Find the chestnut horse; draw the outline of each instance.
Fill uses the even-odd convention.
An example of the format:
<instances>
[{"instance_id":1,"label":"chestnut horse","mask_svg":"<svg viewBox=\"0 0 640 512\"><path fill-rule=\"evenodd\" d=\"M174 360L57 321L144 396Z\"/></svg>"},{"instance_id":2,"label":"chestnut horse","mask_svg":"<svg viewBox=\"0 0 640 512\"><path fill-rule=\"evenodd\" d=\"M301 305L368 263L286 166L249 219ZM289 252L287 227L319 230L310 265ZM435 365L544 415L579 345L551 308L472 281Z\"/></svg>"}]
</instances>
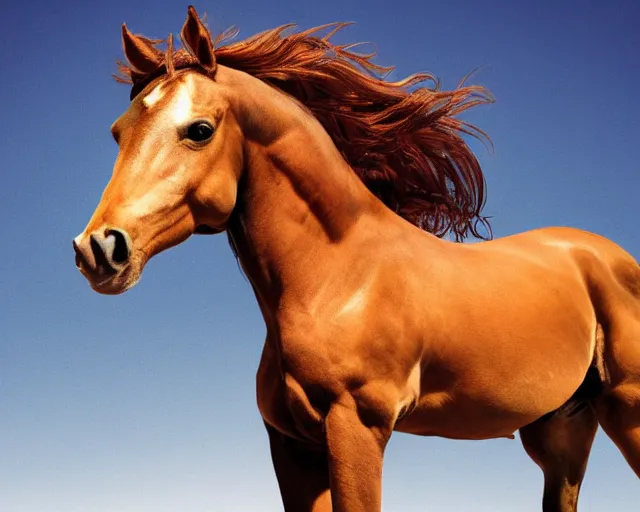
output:
<instances>
[{"instance_id":1,"label":"chestnut horse","mask_svg":"<svg viewBox=\"0 0 640 512\"><path fill-rule=\"evenodd\" d=\"M574 229L549 227L492 241L481 213L485 186L480 166L461 136L484 134L456 118L461 111L492 99L481 87L462 86L450 92L419 85L431 76L419 75L389 83L370 59L328 39L342 24L328 26L329 35L322 37L314 30L286 35L280 27L239 42L218 44L191 6L181 36L184 48L175 51L171 35L162 51L156 41L132 34L123 25L124 63L119 78L132 84L131 105L111 128L120 149L111 179L86 229L74 241L77 265L97 293L119 294L136 284L148 259L196 233L226 233L253 287L268 331L257 376L257 400L268 433L273 463L286 511L380 511L383 455L392 431L470 440L510 437L518 429L526 451L545 473L544 511L574 511L593 439L599 424L617 445L636 474L640 475L640 267L630 255L606 238ZM472 244L455 243L469 234L483 236L488 239Z\"/></svg>"}]
</instances>

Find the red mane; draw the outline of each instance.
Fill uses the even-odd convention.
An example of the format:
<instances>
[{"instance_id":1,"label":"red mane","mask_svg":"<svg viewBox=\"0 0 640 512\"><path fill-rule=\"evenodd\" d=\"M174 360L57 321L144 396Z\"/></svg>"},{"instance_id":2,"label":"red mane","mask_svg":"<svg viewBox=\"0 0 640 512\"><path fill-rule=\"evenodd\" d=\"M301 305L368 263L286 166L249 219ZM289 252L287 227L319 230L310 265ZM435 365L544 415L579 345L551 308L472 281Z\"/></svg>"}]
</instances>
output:
<instances>
[{"instance_id":1,"label":"red mane","mask_svg":"<svg viewBox=\"0 0 640 512\"><path fill-rule=\"evenodd\" d=\"M215 40L216 63L245 72L295 97L305 105L323 125L344 157L367 187L391 209L417 226L438 236L453 235L458 241L469 235L481 238L491 238L490 224L481 214L485 199L485 180L479 163L463 138L464 134L489 142L489 138L481 130L455 117L469 108L494 101L487 90L479 86L462 86L452 91L440 91L437 79L429 73L416 74L398 82L386 82L383 76L393 68L384 68L371 62L373 54L364 55L352 51L353 45L334 45L329 39L347 24L336 23L289 35L283 34L291 25L276 28L235 43L221 44L236 33L224 33ZM133 99L152 78L176 69L192 67L206 73L194 55L186 49L174 50L171 43L159 59L155 73L142 73L121 62L119 81L133 84L131 95ZM329 29L324 38L317 35L319 31Z\"/></svg>"}]
</instances>

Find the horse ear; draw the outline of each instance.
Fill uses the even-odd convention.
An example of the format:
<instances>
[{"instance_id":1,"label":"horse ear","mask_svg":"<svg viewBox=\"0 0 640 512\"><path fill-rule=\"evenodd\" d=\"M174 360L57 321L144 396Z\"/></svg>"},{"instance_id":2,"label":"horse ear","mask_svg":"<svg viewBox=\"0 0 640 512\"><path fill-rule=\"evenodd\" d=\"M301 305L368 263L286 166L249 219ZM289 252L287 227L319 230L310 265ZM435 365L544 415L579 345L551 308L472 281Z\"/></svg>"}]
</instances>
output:
<instances>
[{"instance_id":1,"label":"horse ear","mask_svg":"<svg viewBox=\"0 0 640 512\"><path fill-rule=\"evenodd\" d=\"M189 5L187 19L181 31L181 38L184 44L198 60L198 61L208 72L214 72L216 68L216 60L213 45L209 31L201 21L194 7Z\"/></svg>"},{"instance_id":2,"label":"horse ear","mask_svg":"<svg viewBox=\"0 0 640 512\"><path fill-rule=\"evenodd\" d=\"M124 23L122 26L122 38L125 57L136 71L145 74L153 73L163 61L163 53L152 45L158 41L135 35L128 30Z\"/></svg>"}]
</instances>

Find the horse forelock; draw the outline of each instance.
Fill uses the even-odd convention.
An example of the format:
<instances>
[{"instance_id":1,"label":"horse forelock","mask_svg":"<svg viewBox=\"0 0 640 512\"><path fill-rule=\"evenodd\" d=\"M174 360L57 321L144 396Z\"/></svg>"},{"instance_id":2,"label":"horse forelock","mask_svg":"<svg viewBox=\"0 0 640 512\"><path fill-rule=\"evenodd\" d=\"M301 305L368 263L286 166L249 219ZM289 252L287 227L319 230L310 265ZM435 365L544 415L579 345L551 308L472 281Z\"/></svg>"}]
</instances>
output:
<instances>
[{"instance_id":1,"label":"horse forelock","mask_svg":"<svg viewBox=\"0 0 640 512\"><path fill-rule=\"evenodd\" d=\"M227 31L216 38L214 44L217 63L249 74L293 96L306 106L321 123L347 161L366 186L390 208L417 226L438 236L452 235L458 241L470 235L480 238L491 238L491 229L486 217L481 214L485 202L486 184L480 165L463 136L475 137L490 144L489 137L482 131L458 118L459 114L475 106L492 102L491 94L483 87L461 85L453 91L442 91L436 78L428 73L416 74L395 82L386 81L386 75L393 69L372 63L375 53L363 54L355 52L352 45L335 45L329 39L348 24L335 23L296 33L284 34L294 25L287 25L266 31L244 40L226 44L238 31ZM154 73L142 73L121 62L116 80L131 84L131 100L156 78L189 68L215 79L214 73L207 70L192 52L169 44ZM323 36L317 35L323 30L328 32Z\"/></svg>"}]
</instances>

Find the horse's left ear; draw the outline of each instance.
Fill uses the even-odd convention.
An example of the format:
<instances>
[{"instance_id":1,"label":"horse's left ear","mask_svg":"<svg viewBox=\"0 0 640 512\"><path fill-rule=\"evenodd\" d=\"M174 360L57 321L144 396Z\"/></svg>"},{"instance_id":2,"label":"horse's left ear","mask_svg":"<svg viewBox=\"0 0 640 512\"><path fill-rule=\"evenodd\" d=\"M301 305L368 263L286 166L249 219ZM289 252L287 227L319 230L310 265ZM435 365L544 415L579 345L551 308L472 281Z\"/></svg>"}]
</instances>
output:
<instances>
[{"instance_id":1,"label":"horse's left ear","mask_svg":"<svg viewBox=\"0 0 640 512\"><path fill-rule=\"evenodd\" d=\"M201 21L194 7L189 5L187 19L181 31L181 38L183 42L197 59L202 66L208 71L212 73L216 71L216 62L213 45L209 31Z\"/></svg>"}]
</instances>

